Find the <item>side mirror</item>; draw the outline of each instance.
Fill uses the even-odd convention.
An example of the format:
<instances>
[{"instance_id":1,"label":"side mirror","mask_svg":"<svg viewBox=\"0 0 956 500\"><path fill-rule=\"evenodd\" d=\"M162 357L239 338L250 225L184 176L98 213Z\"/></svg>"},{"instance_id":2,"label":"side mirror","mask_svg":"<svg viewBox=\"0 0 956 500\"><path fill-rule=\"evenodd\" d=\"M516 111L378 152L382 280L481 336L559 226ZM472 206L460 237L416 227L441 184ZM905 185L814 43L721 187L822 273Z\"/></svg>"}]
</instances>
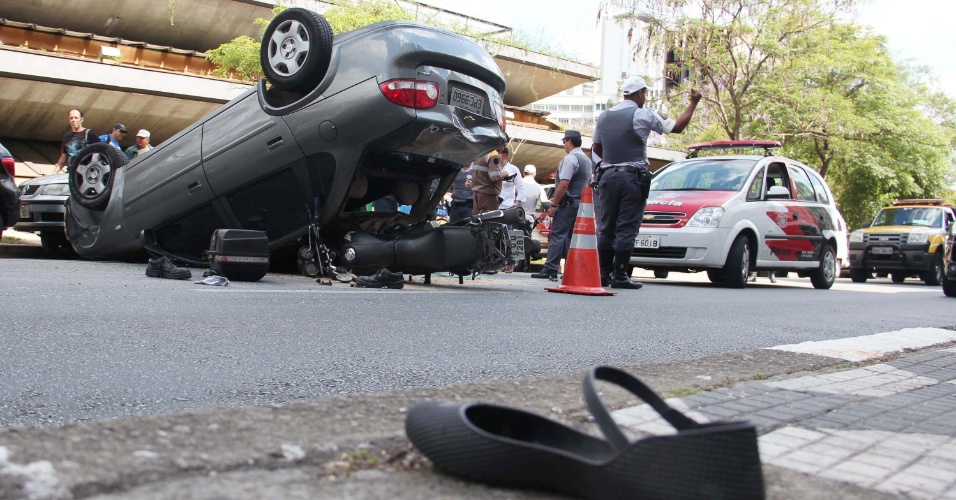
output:
<instances>
[{"instance_id":1,"label":"side mirror","mask_svg":"<svg viewBox=\"0 0 956 500\"><path fill-rule=\"evenodd\" d=\"M872 224L872 222L868 222L870 221L862 223L862 228L869 228Z\"/></svg>"},{"instance_id":2,"label":"side mirror","mask_svg":"<svg viewBox=\"0 0 956 500\"><path fill-rule=\"evenodd\" d=\"M790 193L788 189L782 186L771 186L767 192L766 199L790 199Z\"/></svg>"}]
</instances>

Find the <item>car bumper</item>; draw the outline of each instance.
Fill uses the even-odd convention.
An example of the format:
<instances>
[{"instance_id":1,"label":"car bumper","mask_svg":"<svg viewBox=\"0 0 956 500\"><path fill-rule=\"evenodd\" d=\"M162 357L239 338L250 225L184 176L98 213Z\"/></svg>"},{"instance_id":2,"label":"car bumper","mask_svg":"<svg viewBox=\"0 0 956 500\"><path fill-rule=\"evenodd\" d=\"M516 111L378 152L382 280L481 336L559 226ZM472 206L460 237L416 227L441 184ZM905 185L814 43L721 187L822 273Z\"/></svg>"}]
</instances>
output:
<instances>
[{"instance_id":1,"label":"car bumper","mask_svg":"<svg viewBox=\"0 0 956 500\"><path fill-rule=\"evenodd\" d=\"M68 198L65 197L57 199L35 200L21 200L20 209L20 220L14 227L15 231L28 232L64 231L64 224L65 204Z\"/></svg>"},{"instance_id":2,"label":"car bumper","mask_svg":"<svg viewBox=\"0 0 956 500\"><path fill-rule=\"evenodd\" d=\"M909 249L905 247L894 246L892 254L874 254L873 249L877 246L851 246L849 254L851 268L861 268L877 270L926 271L930 269L936 256L929 253L926 245L916 249Z\"/></svg>"},{"instance_id":3,"label":"car bumper","mask_svg":"<svg viewBox=\"0 0 956 500\"><path fill-rule=\"evenodd\" d=\"M679 229L671 229L641 228L640 236L659 237L660 247L655 249L641 248L633 248L630 262L632 266L644 267L665 268L669 267L680 268L714 268L723 266L727 250L726 245L730 238L730 228L690 228L686 227Z\"/></svg>"}]
</instances>

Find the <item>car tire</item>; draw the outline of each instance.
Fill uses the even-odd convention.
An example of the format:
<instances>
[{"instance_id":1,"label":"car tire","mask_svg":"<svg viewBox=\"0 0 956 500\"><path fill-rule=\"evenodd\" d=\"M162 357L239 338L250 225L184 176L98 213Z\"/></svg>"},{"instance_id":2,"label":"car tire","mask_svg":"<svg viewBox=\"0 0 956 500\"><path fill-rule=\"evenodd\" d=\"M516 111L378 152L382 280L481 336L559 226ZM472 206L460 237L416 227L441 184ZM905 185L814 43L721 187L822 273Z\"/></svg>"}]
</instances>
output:
<instances>
[{"instance_id":1,"label":"car tire","mask_svg":"<svg viewBox=\"0 0 956 500\"><path fill-rule=\"evenodd\" d=\"M655 270L654 273L654 277L657 279L667 279L669 275L669 271L667 270Z\"/></svg>"},{"instance_id":2,"label":"car tire","mask_svg":"<svg viewBox=\"0 0 956 500\"><path fill-rule=\"evenodd\" d=\"M956 297L956 280L952 280L943 278L942 287L944 295L948 297Z\"/></svg>"},{"instance_id":3,"label":"car tire","mask_svg":"<svg viewBox=\"0 0 956 500\"><path fill-rule=\"evenodd\" d=\"M284 91L308 92L315 88L324 77L329 68L332 50L333 36L329 23L320 15L310 10L299 8L289 8L279 13L271 22L264 32L260 48L260 61L264 74L272 85Z\"/></svg>"},{"instance_id":4,"label":"car tire","mask_svg":"<svg viewBox=\"0 0 956 500\"><path fill-rule=\"evenodd\" d=\"M864 283L868 280L870 276L870 272L863 268L851 268L849 272L851 281L855 283Z\"/></svg>"},{"instance_id":5,"label":"car tire","mask_svg":"<svg viewBox=\"0 0 956 500\"><path fill-rule=\"evenodd\" d=\"M930 269L922 273L920 277L927 286L939 286L945 278L944 274L942 254L938 252L933 255L932 262Z\"/></svg>"},{"instance_id":6,"label":"car tire","mask_svg":"<svg viewBox=\"0 0 956 500\"><path fill-rule=\"evenodd\" d=\"M837 261L835 251L832 245L826 244L824 248L819 268L812 273L810 277L812 285L816 289L830 289L835 282L838 270L837 265Z\"/></svg>"},{"instance_id":7,"label":"car tire","mask_svg":"<svg viewBox=\"0 0 956 500\"><path fill-rule=\"evenodd\" d=\"M725 277L724 285L729 288L742 288L746 287L750 272L750 243L748 239L745 235L738 235L732 246L728 255L726 263L723 269Z\"/></svg>"},{"instance_id":8,"label":"car tire","mask_svg":"<svg viewBox=\"0 0 956 500\"><path fill-rule=\"evenodd\" d=\"M46 250L48 254L55 258L72 258L77 256L73 247L62 232L40 232L40 238L42 247Z\"/></svg>"},{"instance_id":9,"label":"car tire","mask_svg":"<svg viewBox=\"0 0 956 500\"><path fill-rule=\"evenodd\" d=\"M905 273L890 273L890 277L892 282L895 283L902 283L905 281L906 275Z\"/></svg>"},{"instance_id":10,"label":"car tire","mask_svg":"<svg viewBox=\"0 0 956 500\"><path fill-rule=\"evenodd\" d=\"M108 204L111 194L115 175L119 168L126 165L128 159L118 148L106 143L96 143L85 147L77 154L70 169L69 180L69 186L72 200L76 201L80 206L93 210L101 210Z\"/></svg>"}]
</instances>

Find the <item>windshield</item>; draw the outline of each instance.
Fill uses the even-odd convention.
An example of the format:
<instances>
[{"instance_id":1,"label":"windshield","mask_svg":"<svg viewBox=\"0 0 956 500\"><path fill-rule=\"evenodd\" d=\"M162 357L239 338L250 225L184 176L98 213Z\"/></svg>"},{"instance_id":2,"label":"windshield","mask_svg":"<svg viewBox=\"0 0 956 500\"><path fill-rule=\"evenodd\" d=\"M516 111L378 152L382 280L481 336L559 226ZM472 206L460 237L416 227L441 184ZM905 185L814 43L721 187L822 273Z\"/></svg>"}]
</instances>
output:
<instances>
[{"instance_id":1,"label":"windshield","mask_svg":"<svg viewBox=\"0 0 956 500\"><path fill-rule=\"evenodd\" d=\"M740 191L747 180L757 161L753 159L722 159L705 158L701 159L673 163L665 167L653 178L650 189L663 191L690 190L715 191Z\"/></svg>"},{"instance_id":2,"label":"windshield","mask_svg":"<svg viewBox=\"0 0 956 500\"><path fill-rule=\"evenodd\" d=\"M879 226L911 226L934 227L941 227L942 215L942 211L938 208L896 207L883 209L878 215L873 224L874 227Z\"/></svg>"}]
</instances>

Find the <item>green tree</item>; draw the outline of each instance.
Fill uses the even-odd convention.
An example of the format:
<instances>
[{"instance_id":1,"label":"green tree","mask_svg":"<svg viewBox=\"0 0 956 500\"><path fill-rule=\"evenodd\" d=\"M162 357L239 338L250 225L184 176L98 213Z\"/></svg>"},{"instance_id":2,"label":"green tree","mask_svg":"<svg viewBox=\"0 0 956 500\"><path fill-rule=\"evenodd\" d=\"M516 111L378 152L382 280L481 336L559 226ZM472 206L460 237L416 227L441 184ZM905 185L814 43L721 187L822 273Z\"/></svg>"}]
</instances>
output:
<instances>
[{"instance_id":1,"label":"green tree","mask_svg":"<svg viewBox=\"0 0 956 500\"><path fill-rule=\"evenodd\" d=\"M882 38L866 34L859 26L839 21L838 15L855 7L853 0L608 0L602 4L602 15L617 14L624 22L644 21L639 50L661 53L672 49L681 67L673 66L668 70L689 69L691 84L699 86L705 95L704 104L681 143L704 140L762 138L783 140L784 154L814 167L826 177L850 226L858 227L886 203L897 197L934 197L946 195L947 176L953 174L954 103L943 94L930 90L924 70L893 62ZM681 93L669 96L670 106L680 106Z\"/></svg>"}]
</instances>

